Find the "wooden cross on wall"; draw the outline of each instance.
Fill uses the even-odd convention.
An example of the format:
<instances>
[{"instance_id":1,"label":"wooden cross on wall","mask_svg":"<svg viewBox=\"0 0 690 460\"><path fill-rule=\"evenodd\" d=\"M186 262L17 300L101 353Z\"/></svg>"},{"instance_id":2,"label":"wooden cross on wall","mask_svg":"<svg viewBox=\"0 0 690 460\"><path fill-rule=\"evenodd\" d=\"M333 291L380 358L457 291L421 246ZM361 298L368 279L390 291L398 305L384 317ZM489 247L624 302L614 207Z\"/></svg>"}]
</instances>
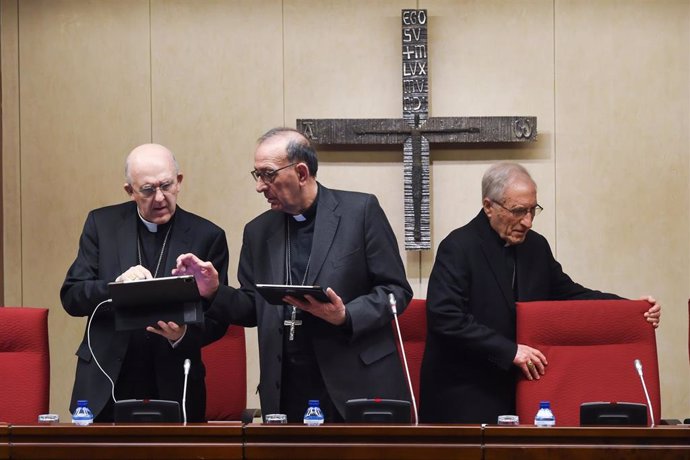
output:
<instances>
[{"instance_id":1,"label":"wooden cross on wall","mask_svg":"<svg viewBox=\"0 0 690 460\"><path fill-rule=\"evenodd\" d=\"M427 250L431 248L429 163L430 144L507 143L535 141L537 134L537 118L530 116L467 117L428 117L429 98L428 73L427 10L405 9L402 13L402 63L403 119L298 119L295 126L316 145L345 146L349 145L366 146L402 144L404 157L405 250Z\"/></svg>"}]
</instances>

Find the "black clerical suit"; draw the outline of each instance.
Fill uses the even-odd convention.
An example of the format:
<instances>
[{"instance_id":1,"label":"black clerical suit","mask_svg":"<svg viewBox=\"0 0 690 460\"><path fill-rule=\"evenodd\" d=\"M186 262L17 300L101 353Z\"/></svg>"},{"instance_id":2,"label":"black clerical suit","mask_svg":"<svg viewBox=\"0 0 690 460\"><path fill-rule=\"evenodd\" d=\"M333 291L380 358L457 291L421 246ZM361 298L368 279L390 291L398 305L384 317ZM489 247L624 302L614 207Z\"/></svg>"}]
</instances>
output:
<instances>
[{"instance_id":1,"label":"black clerical suit","mask_svg":"<svg viewBox=\"0 0 690 460\"><path fill-rule=\"evenodd\" d=\"M292 282L333 288L345 303L348 319L346 326L334 326L308 313L302 313L303 324L295 327L295 335L306 339L315 364L328 394L342 418L345 414L345 403L348 399L373 397L409 399L391 323L392 317L387 294L394 293L401 312L412 297L394 234L375 196L367 194L333 190L319 185L311 248L309 255L293 256L302 259L303 268L309 258L309 268L306 278L302 279L303 269L296 272ZM213 312L222 306L230 322L246 326L258 326L261 377L259 387L262 413L277 413L281 408L281 387L283 383L284 335L289 333L289 327L283 326L286 316L285 307L268 304L254 289L254 283L284 284L286 280L286 221L286 214L276 211L266 211L245 226L238 273L241 289L221 286L215 298Z\"/></svg>"},{"instance_id":2,"label":"black clerical suit","mask_svg":"<svg viewBox=\"0 0 690 460\"><path fill-rule=\"evenodd\" d=\"M420 394L420 420L430 423L496 423L498 414L515 414L515 388L518 369L512 363L517 351L515 301L620 298L614 295L588 289L572 281L553 257L549 244L543 236L530 230L523 242L506 251L505 243L491 227L488 218L483 211L465 226L451 232L440 244L429 282L427 300L428 333L421 371Z\"/></svg>"},{"instance_id":3,"label":"black clerical suit","mask_svg":"<svg viewBox=\"0 0 690 460\"><path fill-rule=\"evenodd\" d=\"M181 341L173 348L166 338L144 331L115 331L112 304L107 302L98 309L91 324L91 346L100 364L115 382L115 395L126 393L127 382L119 389L117 382L122 372L130 377L140 372L147 373L143 383L150 383L149 388L137 391L152 392L157 399L176 400L181 403L184 379L183 370L184 359L189 358L192 364L189 376L186 405L188 421L205 421L205 369L201 360L201 345L221 337L224 330L213 327L190 326ZM109 298L107 284L131 267L139 264L138 237L142 245L142 261L153 274L158 263L162 241L143 232L147 232L138 215L135 201L97 209L89 213L81 235L77 257L68 271L60 293L64 309L72 316L91 316L99 303ZM170 276L178 255L190 252L212 262L219 272L221 283L227 283L228 249L224 231L213 223L194 214L185 211L178 206L169 224L158 227L161 232L170 231L157 276ZM111 398L111 384L95 363L89 350L86 333L76 353L78 358L70 411L74 410L77 399L86 399L97 420L99 415ZM138 399L151 395L127 395Z\"/></svg>"}]
</instances>

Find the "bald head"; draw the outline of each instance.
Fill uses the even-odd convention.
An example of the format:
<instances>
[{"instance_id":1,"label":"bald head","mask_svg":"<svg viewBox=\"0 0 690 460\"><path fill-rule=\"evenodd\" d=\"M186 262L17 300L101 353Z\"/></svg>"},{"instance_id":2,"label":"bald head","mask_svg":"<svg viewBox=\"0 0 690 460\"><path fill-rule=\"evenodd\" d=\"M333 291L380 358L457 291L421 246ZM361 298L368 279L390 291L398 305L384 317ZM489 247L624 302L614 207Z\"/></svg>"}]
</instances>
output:
<instances>
[{"instance_id":1,"label":"bald head","mask_svg":"<svg viewBox=\"0 0 690 460\"><path fill-rule=\"evenodd\" d=\"M156 144L143 144L131 151L127 158L125 166L125 182L124 189L136 203L141 217L150 222L158 224L164 224L170 220L176 209L176 200L183 177L179 171L179 167L171 151L162 145Z\"/></svg>"},{"instance_id":2,"label":"bald head","mask_svg":"<svg viewBox=\"0 0 690 460\"><path fill-rule=\"evenodd\" d=\"M128 184L132 184L132 171L143 168L173 169L175 176L179 174L179 166L172 152L167 148L159 144L149 143L151 144L143 144L133 149L127 157L125 167L125 178Z\"/></svg>"}]
</instances>

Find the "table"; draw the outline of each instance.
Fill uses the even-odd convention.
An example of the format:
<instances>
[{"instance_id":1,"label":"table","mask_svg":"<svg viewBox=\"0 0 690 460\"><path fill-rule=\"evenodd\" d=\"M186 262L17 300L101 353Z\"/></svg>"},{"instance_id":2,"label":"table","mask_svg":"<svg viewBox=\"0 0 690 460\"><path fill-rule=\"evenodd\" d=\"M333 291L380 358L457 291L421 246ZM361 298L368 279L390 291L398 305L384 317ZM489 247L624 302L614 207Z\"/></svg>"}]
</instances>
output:
<instances>
[{"instance_id":1,"label":"table","mask_svg":"<svg viewBox=\"0 0 690 460\"><path fill-rule=\"evenodd\" d=\"M576 460L599 460L630 459L641 460L690 459L690 426L658 426L653 428L639 427L559 427L539 428L528 426L508 427L488 426L483 431L484 460L538 460L555 459Z\"/></svg>"},{"instance_id":2,"label":"table","mask_svg":"<svg viewBox=\"0 0 690 460\"><path fill-rule=\"evenodd\" d=\"M9 459L149 459L154 458L177 459L242 459L243 430L241 422L229 422L221 424L161 424L157 425L139 424L96 424L88 426L75 426L71 424L10 426L10 434Z\"/></svg>"},{"instance_id":3,"label":"table","mask_svg":"<svg viewBox=\"0 0 690 460\"><path fill-rule=\"evenodd\" d=\"M214 422L206 424L99 424L83 427L65 423L52 425L11 425L0 423L0 460L17 459L178 459L204 458L209 459L302 459L413 460L420 459L517 460L527 459L600 460L661 460L690 459L690 426L684 425L654 427L562 427L540 428L529 426L512 427L468 425L394 425L336 424L323 426L242 424L238 422Z\"/></svg>"},{"instance_id":4,"label":"table","mask_svg":"<svg viewBox=\"0 0 690 460\"><path fill-rule=\"evenodd\" d=\"M302 425L270 425L250 424L245 427L245 459L348 459L367 460L398 459L402 460L413 459L457 459L482 460L481 442L482 430L481 426L467 426L451 425L441 426L427 425L418 427L407 425L326 425L318 427L309 427Z\"/></svg>"},{"instance_id":5,"label":"table","mask_svg":"<svg viewBox=\"0 0 690 460\"><path fill-rule=\"evenodd\" d=\"M0 423L0 460L5 460L9 459L9 426L5 423Z\"/></svg>"}]
</instances>

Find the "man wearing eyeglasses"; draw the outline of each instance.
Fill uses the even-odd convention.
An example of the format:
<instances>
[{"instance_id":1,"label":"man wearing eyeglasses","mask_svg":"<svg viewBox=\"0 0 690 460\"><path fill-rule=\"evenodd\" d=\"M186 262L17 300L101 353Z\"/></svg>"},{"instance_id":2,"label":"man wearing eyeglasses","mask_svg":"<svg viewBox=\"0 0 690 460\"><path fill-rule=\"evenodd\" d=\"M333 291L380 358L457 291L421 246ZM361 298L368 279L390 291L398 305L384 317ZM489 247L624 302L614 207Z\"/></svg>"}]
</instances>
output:
<instances>
[{"instance_id":1,"label":"man wearing eyeglasses","mask_svg":"<svg viewBox=\"0 0 690 460\"><path fill-rule=\"evenodd\" d=\"M187 421L205 421L205 372L201 358L201 345L220 337L223 331L214 336L211 322L204 338L200 327L159 321L144 330L116 331L114 315L111 304L104 304L95 311L98 304L109 298L107 283L170 276L178 255L189 252L201 254L218 268L220 281L227 284L228 248L224 231L214 224L177 206L177 198L183 178L172 152L159 144L144 144L134 149L126 159L124 189L131 201L94 210L89 213L80 239L77 257L68 271L60 293L64 309L72 316L93 318L90 331L91 349L107 375L99 369L89 349L86 331L77 353L77 368L70 410L74 410L77 399L87 399L97 422L113 422L113 394L116 399L160 399L182 401L184 377L183 365L186 358L192 362L188 380L186 407Z\"/></svg>"},{"instance_id":2,"label":"man wearing eyeglasses","mask_svg":"<svg viewBox=\"0 0 690 460\"><path fill-rule=\"evenodd\" d=\"M256 191L264 195L271 209L245 225L238 274L240 289L219 285L213 265L189 253L178 258L178 273L194 273L203 296L213 300L212 311L225 311L228 322L258 329L261 374L259 388L262 414L284 413L290 423L300 423L310 400L318 398L327 422L341 422L345 416L345 404L348 399L369 398L409 399L391 325L392 315L388 298L392 293L402 311L412 297L393 230L374 195L328 189L316 180L318 165L316 153L308 139L294 129L276 128L260 137L255 153L253 177L256 181ZM281 306L269 304L255 289L255 284L316 285L326 288L328 300L321 302L310 296L300 299L286 295Z\"/></svg>"},{"instance_id":3,"label":"man wearing eyeglasses","mask_svg":"<svg viewBox=\"0 0 690 460\"><path fill-rule=\"evenodd\" d=\"M616 295L588 289L572 281L553 257L549 244L543 236L531 230L533 220L543 209L537 202L537 186L525 168L515 163L498 163L488 169L482 180L482 211L465 226L451 232L440 244L429 282L427 300L428 333L421 372L420 420L430 423L496 423L498 415L515 414L515 376L521 372L529 379L539 379L547 370L547 357L539 350L516 342L515 301L583 299L618 299ZM660 307L652 297L644 297L651 305L644 317L656 328L660 318Z\"/></svg>"}]
</instances>

